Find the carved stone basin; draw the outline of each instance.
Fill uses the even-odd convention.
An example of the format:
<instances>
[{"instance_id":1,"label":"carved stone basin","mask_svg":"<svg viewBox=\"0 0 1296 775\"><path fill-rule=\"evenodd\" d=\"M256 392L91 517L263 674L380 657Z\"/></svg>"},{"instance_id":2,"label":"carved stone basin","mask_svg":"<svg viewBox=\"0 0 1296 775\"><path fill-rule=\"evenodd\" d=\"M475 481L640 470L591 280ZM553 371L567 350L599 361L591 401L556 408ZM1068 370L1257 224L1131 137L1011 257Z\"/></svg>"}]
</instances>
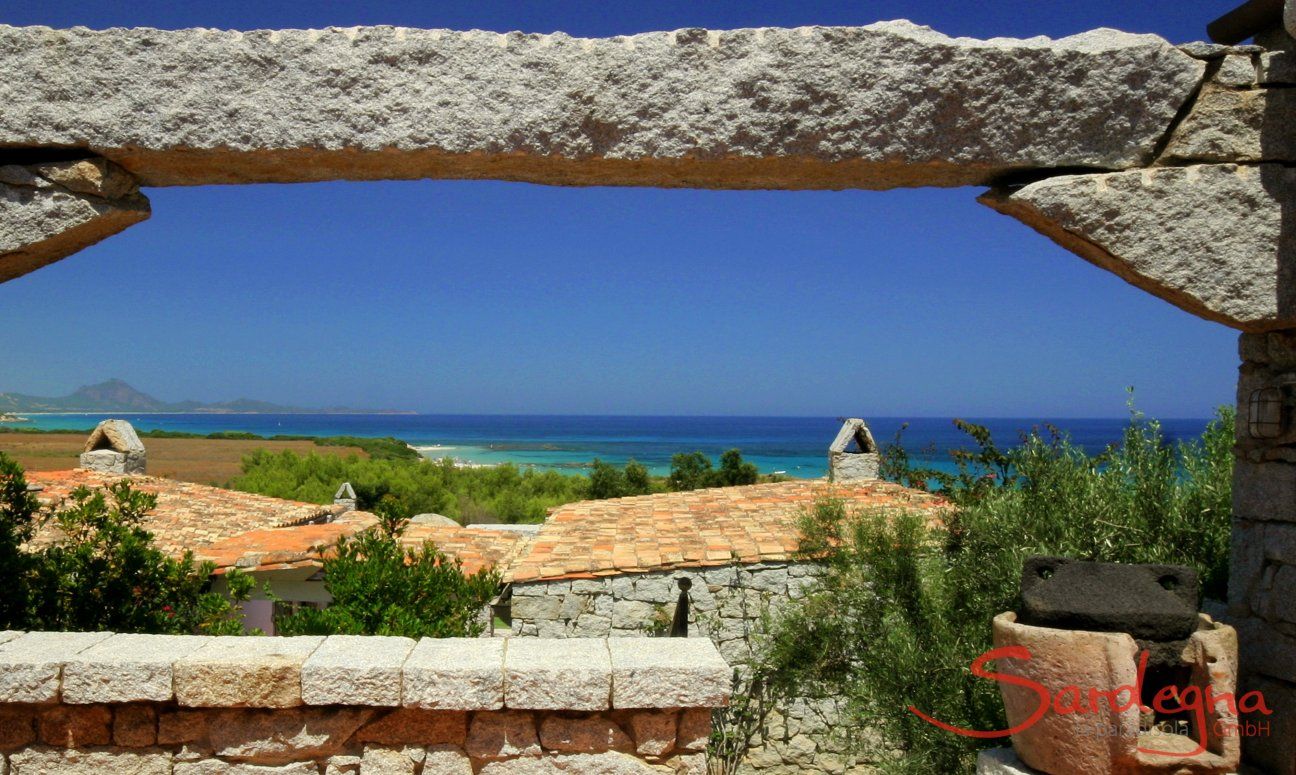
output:
<instances>
[{"instance_id":1,"label":"carved stone basin","mask_svg":"<svg viewBox=\"0 0 1296 775\"><path fill-rule=\"evenodd\" d=\"M993 622L994 646L1014 649L994 660L1015 750L1021 762L1050 775L1132 775L1136 773L1229 773L1238 769L1241 745L1237 733L1237 638L1234 629L1200 613L1185 621L1181 610L1187 601L1196 602L1196 577L1189 569L1170 566L1125 566L1033 557L1024 570L1023 607L1051 624L1023 623L1016 612L1001 613ZM1136 615L1140 604L1148 608L1147 618ZM1072 629L1077 619L1093 629ZM1164 583L1140 585L1148 577ZM1067 600L1077 601L1069 611Z\"/></svg>"}]
</instances>

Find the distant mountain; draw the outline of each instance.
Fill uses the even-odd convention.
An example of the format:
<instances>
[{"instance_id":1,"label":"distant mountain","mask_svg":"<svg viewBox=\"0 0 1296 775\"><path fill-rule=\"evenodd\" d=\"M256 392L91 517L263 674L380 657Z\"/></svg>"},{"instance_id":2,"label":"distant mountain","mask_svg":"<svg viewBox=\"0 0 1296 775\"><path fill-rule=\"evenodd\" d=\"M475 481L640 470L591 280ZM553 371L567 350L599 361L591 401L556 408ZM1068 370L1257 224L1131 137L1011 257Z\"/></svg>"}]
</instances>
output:
<instances>
[{"instance_id":1,"label":"distant mountain","mask_svg":"<svg viewBox=\"0 0 1296 775\"><path fill-rule=\"evenodd\" d=\"M93 413L119 412L126 413L264 413L268 414L309 413L404 413L388 410L366 410L346 408L311 409L284 406L262 401L243 398L217 403L204 403L193 401L165 402L139 390L119 379L111 379L101 383L80 387L70 395L54 398L34 396L17 393L0 393L0 413L82 412Z\"/></svg>"}]
</instances>

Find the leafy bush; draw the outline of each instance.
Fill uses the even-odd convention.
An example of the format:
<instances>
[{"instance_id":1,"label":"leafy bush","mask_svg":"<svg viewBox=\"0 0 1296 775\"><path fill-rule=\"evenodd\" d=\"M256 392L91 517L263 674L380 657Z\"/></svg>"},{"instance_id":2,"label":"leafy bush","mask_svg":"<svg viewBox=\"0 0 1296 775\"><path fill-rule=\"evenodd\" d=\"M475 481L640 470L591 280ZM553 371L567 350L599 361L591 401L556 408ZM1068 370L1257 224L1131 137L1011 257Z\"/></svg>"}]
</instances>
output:
<instances>
[{"instance_id":1,"label":"leafy bush","mask_svg":"<svg viewBox=\"0 0 1296 775\"><path fill-rule=\"evenodd\" d=\"M439 513L462 522L499 521L510 523L541 522L553 506L583 499L587 494L587 479L553 472L522 471L511 465L482 468L457 467L450 459L439 461L361 458L357 456L316 455L258 450L243 457L243 474L230 484L235 489L310 502L328 503L341 482L350 481L355 489L360 509L371 510L388 494L400 502L409 513Z\"/></svg>"},{"instance_id":2,"label":"leafy bush","mask_svg":"<svg viewBox=\"0 0 1296 775\"><path fill-rule=\"evenodd\" d=\"M589 478L588 497L592 499L606 499L647 494L653 491L651 479L646 468L631 458L623 470L595 458Z\"/></svg>"},{"instance_id":3,"label":"leafy bush","mask_svg":"<svg viewBox=\"0 0 1296 775\"><path fill-rule=\"evenodd\" d=\"M1158 425L1134 414L1120 444L1093 458L1057 432L1032 433L1010 452L997 449L985 429L964 424L977 447L958 456L959 472L951 476L914 468L902 451L887 450L889 475L911 484L933 486L957 505L943 525L932 525L918 515L877 511L851 513L839 502L821 502L803 521L803 552L824 559L828 570L820 589L790 609L774 628L766 680L787 691L834 693L848 700L850 728L876 730L885 742L876 753L889 772L971 772L977 749L1003 740L980 741L942 731L905 710L912 705L949 724L983 731L1007 727L996 683L971 676L969 663L991 647L992 616L1016 608L1022 561L1035 553L1090 560L1187 564L1199 571L1206 595L1223 597L1227 580L1234 411L1222 408L1199 440L1170 446Z\"/></svg>"},{"instance_id":4,"label":"leafy bush","mask_svg":"<svg viewBox=\"0 0 1296 775\"><path fill-rule=\"evenodd\" d=\"M25 629L28 618L27 610L29 599L33 558L20 547L32 537L36 526L35 518L40 506L34 494L30 493L21 466L0 452L0 587L5 591L0 596L0 629Z\"/></svg>"},{"instance_id":5,"label":"leafy bush","mask_svg":"<svg viewBox=\"0 0 1296 775\"><path fill-rule=\"evenodd\" d=\"M644 466L631 459L622 470L596 459L589 477L519 468L511 464L478 468L457 466L450 458L441 461L364 458L257 450L242 459L243 474L230 483L235 489L278 497L327 504L343 481L352 482L361 509L371 510L386 496L392 496L411 513L440 513L464 524L480 522L531 523L542 522L551 508L580 500L629 496L657 492L754 483L761 478L755 465L743 460L738 449L725 452L717 469L702 452L674 456L671 476L665 480L652 478Z\"/></svg>"},{"instance_id":6,"label":"leafy bush","mask_svg":"<svg viewBox=\"0 0 1296 775\"><path fill-rule=\"evenodd\" d=\"M249 597L251 580L237 571L228 578L234 600L210 591L211 564L195 565L191 552L178 559L169 557L153 546L152 535L140 525L146 515L156 504L156 496L133 489L128 479L119 481L105 490L75 489L67 502L45 510L28 491L21 467L0 452L0 580L6 591L0 603L0 629L230 634L242 633L236 605ZM59 538L49 545L28 552L19 548L46 521L58 527Z\"/></svg>"},{"instance_id":7,"label":"leafy bush","mask_svg":"<svg viewBox=\"0 0 1296 775\"><path fill-rule=\"evenodd\" d=\"M390 496L376 507L382 523L351 537L342 537L323 561L324 584L333 602L323 610L304 608L275 622L281 635L314 634L349 634L392 635L410 637L475 637L484 630L483 607L493 598L501 577L491 569L465 576L457 559L449 558L428 541L418 548L405 548L400 541L410 515Z\"/></svg>"},{"instance_id":8,"label":"leafy bush","mask_svg":"<svg viewBox=\"0 0 1296 775\"><path fill-rule=\"evenodd\" d=\"M760 479L759 471L755 465L742 459L741 452L737 449L730 449L722 454L719 468L715 469L710 459L702 452L673 454L670 474L667 479L667 487L673 491L683 491L714 487L720 487L753 484Z\"/></svg>"}]
</instances>

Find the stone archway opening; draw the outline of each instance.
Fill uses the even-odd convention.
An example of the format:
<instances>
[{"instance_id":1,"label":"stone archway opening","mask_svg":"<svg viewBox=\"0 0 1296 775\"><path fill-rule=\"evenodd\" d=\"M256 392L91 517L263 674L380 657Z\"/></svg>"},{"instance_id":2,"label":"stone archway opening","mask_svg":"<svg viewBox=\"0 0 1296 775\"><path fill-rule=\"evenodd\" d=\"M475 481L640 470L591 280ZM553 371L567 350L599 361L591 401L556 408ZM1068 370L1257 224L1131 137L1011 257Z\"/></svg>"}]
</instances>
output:
<instances>
[{"instance_id":1,"label":"stone archway opening","mask_svg":"<svg viewBox=\"0 0 1296 775\"><path fill-rule=\"evenodd\" d=\"M1158 37L1097 30L1057 40L954 39L904 21L853 28L684 30L593 40L564 36L376 28L239 32L0 28L0 105L0 282L33 271L149 217L141 186L432 178L499 179L563 185L808 189L986 185L982 202L1037 229L1078 255L1175 306L1242 331L1240 397L1289 383L1296 374L1296 288L1292 207L1296 149L1290 138L1296 45L1272 20L1257 46L1171 45ZM1289 601L1296 547L1296 438L1281 415L1277 434L1256 439L1240 427L1230 605L1243 641L1245 667L1271 696L1296 704L1296 610Z\"/></svg>"}]
</instances>

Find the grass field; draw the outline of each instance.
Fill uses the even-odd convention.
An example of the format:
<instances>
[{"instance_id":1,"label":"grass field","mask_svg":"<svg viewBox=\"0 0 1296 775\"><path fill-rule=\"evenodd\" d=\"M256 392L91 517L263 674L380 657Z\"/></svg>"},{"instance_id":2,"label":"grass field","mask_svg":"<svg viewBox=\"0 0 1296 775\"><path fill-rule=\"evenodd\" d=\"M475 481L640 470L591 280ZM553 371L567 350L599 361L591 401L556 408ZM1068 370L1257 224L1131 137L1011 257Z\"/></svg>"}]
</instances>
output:
<instances>
[{"instance_id":1,"label":"grass field","mask_svg":"<svg viewBox=\"0 0 1296 775\"><path fill-rule=\"evenodd\" d=\"M356 447L321 447L309 441L233 440L143 438L148 454L148 474L204 484L223 485L241 473L240 462L243 455L258 449L274 451L291 450L299 454L342 455L356 454L361 457L368 457L364 451ZM63 470L76 468L86 437L82 434L29 434L0 432L0 451L15 459L27 470Z\"/></svg>"}]
</instances>

